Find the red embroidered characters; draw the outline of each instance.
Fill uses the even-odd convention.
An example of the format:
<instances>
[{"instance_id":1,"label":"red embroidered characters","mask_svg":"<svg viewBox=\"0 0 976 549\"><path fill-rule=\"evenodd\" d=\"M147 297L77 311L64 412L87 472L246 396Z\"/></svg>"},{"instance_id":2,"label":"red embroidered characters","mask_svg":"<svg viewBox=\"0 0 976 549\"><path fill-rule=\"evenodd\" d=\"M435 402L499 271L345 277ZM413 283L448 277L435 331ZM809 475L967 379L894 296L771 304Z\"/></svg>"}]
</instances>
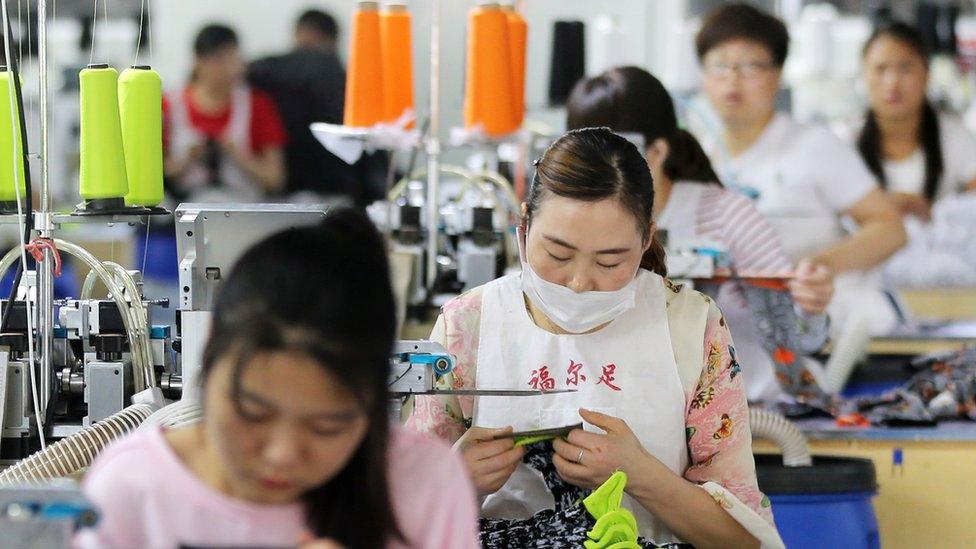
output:
<instances>
[{"instance_id":1,"label":"red embroidered characters","mask_svg":"<svg viewBox=\"0 0 976 549\"><path fill-rule=\"evenodd\" d=\"M614 391L621 391L620 387L614 385L616 365L614 364L610 364L602 367L602 374L597 383L598 385L602 383L606 385Z\"/></svg>"},{"instance_id":2,"label":"red embroidered characters","mask_svg":"<svg viewBox=\"0 0 976 549\"><path fill-rule=\"evenodd\" d=\"M570 365L567 371L568 376L566 382L566 386L579 386L580 381L585 382L587 378L581 371L584 365L571 360Z\"/></svg>"},{"instance_id":3,"label":"red embroidered characters","mask_svg":"<svg viewBox=\"0 0 976 549\"><path fill-rule=\"evenodd\" d=\"M528 384L533 389L541 391L551 391L556 389L556 380L552 376L548 365L542 365L539 369L532 370ZM584 371L584 364L571 359L570 364L566 371L565 387L579 387L585 384L588 378ZM622 391L621 387L617 385L616 376L616 364L612 363L602 367L602 372L596 384L602 384L614 391Z\"/></svg>"},{"instance_id":4,"label":"red embroidered characters","mask_svg":"<svg viewBox=\"0 0 976 549\"><path fill-rule=\"evenodd\" d=\"M550 376L548 365L544 365L537 370L533 370L529 385L536 390L550 391L555 389L555 379Z\"/></svg>"}]
</instances>

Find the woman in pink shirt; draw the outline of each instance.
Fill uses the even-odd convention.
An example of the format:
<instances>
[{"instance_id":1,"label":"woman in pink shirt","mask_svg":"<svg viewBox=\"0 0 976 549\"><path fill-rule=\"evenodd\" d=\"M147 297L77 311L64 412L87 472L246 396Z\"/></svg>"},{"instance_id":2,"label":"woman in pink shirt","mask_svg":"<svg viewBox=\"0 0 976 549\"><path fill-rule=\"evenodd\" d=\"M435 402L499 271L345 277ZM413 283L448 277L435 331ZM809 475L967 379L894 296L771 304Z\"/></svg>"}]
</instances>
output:
<instances>
[{"instance_id":1,"label":"woman in pink shirt","mask_svg":"<svg viewBox=\"0 0 976 549\"><path fill-rule=\"evenodd\" d=\"M463 465L444 443L389 426L386 388L394 329L394 306L383 242L364 215L349 210L331 213L319 227L294 229L269 237L246 253L225 281L215 307L213 330L203 358L203 421L173 430L146 428L108 448L95 463L84 482L85 493L102 511L102 520L95 529L80 533L76 543L83 547L228 547L461 548L477 548L476 499Z\"/></svg>"}]
</instances>

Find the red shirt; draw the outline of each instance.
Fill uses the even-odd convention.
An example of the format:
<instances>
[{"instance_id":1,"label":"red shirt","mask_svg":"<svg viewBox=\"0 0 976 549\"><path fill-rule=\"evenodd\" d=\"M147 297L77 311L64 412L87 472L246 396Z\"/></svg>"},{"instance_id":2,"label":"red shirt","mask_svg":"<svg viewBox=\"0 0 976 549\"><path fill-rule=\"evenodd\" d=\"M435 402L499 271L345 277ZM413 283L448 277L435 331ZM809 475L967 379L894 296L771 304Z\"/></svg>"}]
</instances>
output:
<instances>
[{"instance_id":1,"label":"red shirt","mask_svg":"<svg viewBox=\"0 0 976 549\"><path fill-rule=\"evenodd\" d=\"M267 93L251 88L251 113L250 136L252 152L260 153L269 148L281 148L286 144L287 138L283 124L274 100ZM194 129L215 140L219 139L230 121L231 113L230 103L224 111L216 115L202 112L196 106L187 87L181 92L183 102L187 106L190 122ZM171 122L169 101L164 97L163 104L164 126L164 146L168 147L169 139L169 129Z\"/></svg>"}]
</instances>

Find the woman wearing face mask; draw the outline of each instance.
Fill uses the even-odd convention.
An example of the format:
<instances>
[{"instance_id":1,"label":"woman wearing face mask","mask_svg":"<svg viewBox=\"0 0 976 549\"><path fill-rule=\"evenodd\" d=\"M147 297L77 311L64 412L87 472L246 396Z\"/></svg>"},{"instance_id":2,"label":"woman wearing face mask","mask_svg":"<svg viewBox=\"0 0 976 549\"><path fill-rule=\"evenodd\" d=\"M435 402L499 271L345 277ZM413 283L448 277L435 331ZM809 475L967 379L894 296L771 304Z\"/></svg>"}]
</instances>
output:
<instances>
[{"instance_id":1,"label":"woman wearing face mask","mask_svg":"<svg viewBox=\"0 0 976 549\"><path fill-rule=\"evenodd\" d=\"M867 84L870 106L857 137L857 145L863 159L904 215L929 221L933 202L939 198L966 190L976 190L976 140L955 117L938 114L926 97L929 52L916 30L902 23L894 23L876 30L866 43L863 52L864 76Z\"/></svg>"},{"instance_id":2,"label":"woman wearing face mask","mask_svg":"<svg viewBox=\"0 0 976 549\"><path fill-rule=\"evenodd\" d=\"M229 201L234 202L253 202L282 191L285 179L285 168L283 152L286 136L277 108L270 96L244 84L245 66L240 56L237 34L231 29L221 25L209 25L200 31L194 43L195 60L191 80L184 90L168 95L164 104L166 159L165 167L171 190L177 197L199 202Z\"/></svg>"},{"instance_id":3,"label":"woman wearing face mask","mask_svg":"<svg viewBox=\"0 0 976 549\"><path fill-rule=\"evenodd\" d=\"M475 496L461 461L442 443L389 425L387 385L395 322L393 301L383 241L362 213L339 211L329 215L321 226L289 230L270 237L247 252L224 282L214 310L213 330L204 354L202 422L171 430L146 427L104 451L85 478L84 492L101 509L102 518L95 530L80 533L80 547L292 547L306 544L311 548L477 548Z\"/></svg>"},{"instance_id":4,"label":"woman wearing face mask","mask_svg":"<svg viewBox=\"0 0 976 549\"><path fill-rule=\"evenodd\" d=\"M575 392L534 397L419 397L408 426L455 442L484 500L483 518L528 519L547 509L563 510L620 469L629 479L623 505L634 512L641 535L658 543L681 541L700 547L779 546L767 499L757 489L744 387L725 322L711 299L689 289L676 287L664 278L663 249L652 238L653 183L644 155L625 139L603 128L571 131L556 141L537 163L536 173L523 210L523 271L467 293L446 305L432 335L459 359L451 383L458 388L568 390ZM588 430L575 429L565 438L521 448L506 434L573 424L585 422ZM483 543L493 534L483 529Z\"/></svg>"},{"instance_id":5,"label":"woman wearing face mask","mask_svg":"<svg viewBox=\"0 0 976 549\"><path fill-rule=\"evenodd\" d=\"M837 273L837 293L829 311L838 328L844 327L850 317L866 321L874 333L885 333L895 324L895 313L872 276L864 276L906 243L906 234L896 207L876 184L875 179L854 150L824 128L801 124L774 110L789 39L785 26L778 19L746 4L720 6L706 18L695 42L702 67L704 92L723 125L720 135L700 135L702 142L725 182L751 189L757 209L772 223L787 253L796 261L806 258ZM858 226L848 234L843 220L850 219Z\"/></svg>"},{"instance_id":6,"label":"woman wearing face mask","mask_svg":"<svg viewBox=\"0 0 976 549\"><path fill-rule=\"evenodd\" d=\"M803 353L817 352L826 341L828 322L824 312L833 292L832 275L826 267L803 260L796 267L785 254L773 229L745 196L723 188L707 157L693 136L678 127L674 106L668 92L657 78L639 67L618 67L577 84L567 103L567 128L607 126L616 131L634 133L643 137L655 191L654 214L658 230L667 230L669 241L692 243L704 240L723 244L738 272L773 275L792 274L790 292L801 316L796 318L792 307L768 312L761 320L782 324L789 321L801 335ZM794 368L801 370L793 376L787 364L779 364L788 383L778 384L773 359L763 347L757 320L748 309L738 286L730 283L723 285L717 299L730 324L750 401L774 401L786 391L795 394L811 388L802 382L813 383L800 361Z\"/></svg>"}]
</instances>

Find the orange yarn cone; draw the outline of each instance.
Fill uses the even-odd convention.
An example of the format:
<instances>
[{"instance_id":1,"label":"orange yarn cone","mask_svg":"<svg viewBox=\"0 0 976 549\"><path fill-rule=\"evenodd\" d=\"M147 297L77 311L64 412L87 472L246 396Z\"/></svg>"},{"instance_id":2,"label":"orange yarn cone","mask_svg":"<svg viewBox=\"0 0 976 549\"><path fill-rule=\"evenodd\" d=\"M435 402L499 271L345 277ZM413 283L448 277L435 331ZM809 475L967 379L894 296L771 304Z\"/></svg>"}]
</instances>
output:
<instances>
[{"instance_id":1,"label":"orange yarn cone","mask_svg":"<svg viewBox=\"0 0 976 549\"><path fill-rule=\"evenodd\" d=\"M414 109L411 28L411 16L404 4L393 3L387 6L380 16L380 25L384 112L384 121L393 122L400 118L406 109Z\"/></svg>"},{"instance_id":2,"label":"orange yarn cone","mask_svg":"<svg viewBox=\"0 0 976 549\"><path fill-rule=\"evenodd\" d=\"M481 125L487 135L495 137L509 134L515 130L515 113L508 44L508 19L496 3L486 3L472 9L469 16L464 107L465 127L470 128Z\"/></svg>"},{"instance_id":3,"label":"orange yarn cone","mask_svg":"<svg viewBox=\"0 0 976 549\"><path fill-rule=\"evenodd\" d=\"M513 5L507 5L502 7L506 15L508 24L510 63L514 102L515 129L521 127L525 113L525 90L527 38L527 22L515 9Z\"/></svg>"},{"instance_id":4,"label":"orange yarn cone","mask_svg":"<svg viewBox=\"0 0 976 549\"><path fill-rule=\"evenodd\" d=\"M350 55L346 85L344 111L344 125L358 127L371 126L384 120L383 82L382 75L380 35L380 19L377 2L363 1L354 15L352 26Z\"/></svg>"}]
</instances>

